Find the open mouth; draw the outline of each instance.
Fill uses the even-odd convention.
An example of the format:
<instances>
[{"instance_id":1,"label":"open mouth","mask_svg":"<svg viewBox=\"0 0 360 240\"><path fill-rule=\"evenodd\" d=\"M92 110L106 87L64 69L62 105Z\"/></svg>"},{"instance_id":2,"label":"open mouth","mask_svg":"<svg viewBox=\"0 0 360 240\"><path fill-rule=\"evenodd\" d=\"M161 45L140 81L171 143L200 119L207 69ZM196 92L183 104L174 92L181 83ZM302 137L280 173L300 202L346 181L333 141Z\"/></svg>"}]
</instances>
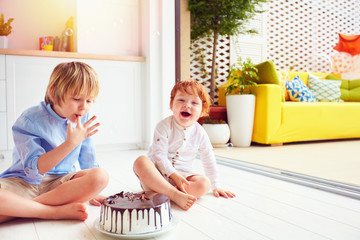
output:
<instances>
[{"instance_id":1,"label":"open mouth","mask_svg":"<svg viewBox=\"0 0 360 240\"><path fill-rule=\"evenodd\" d=\"M186 117L192 116L191 115L191 114L187 112L181 112L181 116Z\"/></svg>"}]
</instances>

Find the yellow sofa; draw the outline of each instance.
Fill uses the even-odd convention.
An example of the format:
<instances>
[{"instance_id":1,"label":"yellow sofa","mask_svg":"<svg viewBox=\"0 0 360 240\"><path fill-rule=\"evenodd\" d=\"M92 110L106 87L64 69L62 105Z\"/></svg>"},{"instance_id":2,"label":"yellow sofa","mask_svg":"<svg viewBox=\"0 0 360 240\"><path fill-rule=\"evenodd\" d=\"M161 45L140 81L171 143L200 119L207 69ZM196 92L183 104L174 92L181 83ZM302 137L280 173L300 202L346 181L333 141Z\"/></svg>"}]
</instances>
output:
<instances>
[{"instance_id":1,"label":"yellow sofa","mask_svg":"<svg viewBox=\"0 0 360 240\"><path fill-rule=\"evenodd\" d=\"M271 79L266 80L263 84L264 79L259 69L260 78L258 87L253 87L252 90L256 96L256 106L252 141L263 144L279 145L283 143L303 141L309 141L331 139L337 139L360 138L360 102L300 102L284 101L282 84L277 80ZM219 106L226 106L225 89L227 84L219 87ZM292 72L290 77L298 75L307 84L308 73L304 72ZM276 75L267 73L265 78L269 78L269 75L275 76ZM274 83L268 83L269 81Z\"/></svg>"}]
</instances>

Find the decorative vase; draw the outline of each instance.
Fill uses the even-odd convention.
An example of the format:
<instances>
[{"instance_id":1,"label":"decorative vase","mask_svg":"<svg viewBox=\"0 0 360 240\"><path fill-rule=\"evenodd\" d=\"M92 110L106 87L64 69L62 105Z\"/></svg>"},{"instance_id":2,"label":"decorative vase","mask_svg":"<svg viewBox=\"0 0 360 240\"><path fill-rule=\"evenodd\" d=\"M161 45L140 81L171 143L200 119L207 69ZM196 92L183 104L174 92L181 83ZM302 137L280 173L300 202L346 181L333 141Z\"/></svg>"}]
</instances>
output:
<instances>
[{"instance_id":1,"label":"decorative vase","mask_svg":"<svg viewBox=\"0 0 360 240\"><path fill-rule=\"evenodd\" d=\"M228 123L230 127L231 136L230 140L234 147L247 147L251 145L255 108L255 96L251 94L247 95L230 95L226 96L227 108Z\"/></svg>"},{"instance_id":2,"label":"decorative vase","mask_svg":"<svg viewBox=\"0 0 360 240\"><path fill-rule=\"evenodd\" d=\"M226 146L227 142L229 141L230 135L230 130L228 124L224 123L222 124L204 124L202 125L209 137L210 141L214 148L215 147L221 147Z\"/></svg>"},{"instance_id":3,"label":"decorative vase","mask_svg":"<svg viewBox=\"0 0 360 240\"><path fill-rule=\"evenodd\" d=\"M223 121L227 122L227 118L226 107L222 106L211 106L209 112L209 117L214 120ZM204 121L207 117L203 117L199 118L198 122L202 125Z\"/></svg>"},{"instance_id":4,"label":"decorative vase","mask_svg":"<svg viewBox=\"0 0 360 240\"><path fill-rule=\"evenodd\" d=\"M8 46L8 41L7 36L0 36L0 48L7 48Z\"/></svg>"}]
</instances>

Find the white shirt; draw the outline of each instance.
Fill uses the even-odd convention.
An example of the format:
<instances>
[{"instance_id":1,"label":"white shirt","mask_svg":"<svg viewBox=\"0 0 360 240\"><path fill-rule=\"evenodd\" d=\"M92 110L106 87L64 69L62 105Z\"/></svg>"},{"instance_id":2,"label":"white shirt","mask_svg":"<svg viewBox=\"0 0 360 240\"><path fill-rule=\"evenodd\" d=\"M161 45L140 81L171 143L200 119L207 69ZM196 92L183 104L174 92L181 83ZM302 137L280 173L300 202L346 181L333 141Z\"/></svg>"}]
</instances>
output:
<instances>
[{"instance_id":1,"label":"white shirt","mask_svg":"<svg viewBox=\"0 0 360 240\"><path fill-rule=\"evenodd\" d=\"M213 189L220 188L216 166L216 161L212 146L206 133L202 126L196 121L192 126L185 128L177 124L173 116L170 116L159 122L155 129L153 142L149 149L148 155L162 174L167 177L177 171L192 173L192 164L197 154L199 154L205 171L205 175L210 179Z\"/></svg>"}]
</instances>

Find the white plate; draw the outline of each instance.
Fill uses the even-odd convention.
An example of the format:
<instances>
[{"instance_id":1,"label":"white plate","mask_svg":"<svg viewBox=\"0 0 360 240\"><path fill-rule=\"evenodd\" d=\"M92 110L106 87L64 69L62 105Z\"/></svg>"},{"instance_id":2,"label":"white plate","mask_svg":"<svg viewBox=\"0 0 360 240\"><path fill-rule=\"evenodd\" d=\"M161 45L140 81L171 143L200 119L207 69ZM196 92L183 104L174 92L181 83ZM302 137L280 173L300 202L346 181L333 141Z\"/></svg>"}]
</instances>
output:
<instances>
[{"instance_id":1,"label":"white plate","mask_svg":"<svg viewBox=\"0 0 360 240\"><path fill-rule=\"evenodd\" d=\"M126 234L114 233L108 232L102 229L101 228L99 223L100 217L96 218L94 225L97 230L102 233L116 238L123 239L145 239L159 236L172 230L179 222L179 218L173 215L173 217L172 221L169 225L162 229L161 230L149 233L139 234Z\"/></svg>"}]
</instances>

